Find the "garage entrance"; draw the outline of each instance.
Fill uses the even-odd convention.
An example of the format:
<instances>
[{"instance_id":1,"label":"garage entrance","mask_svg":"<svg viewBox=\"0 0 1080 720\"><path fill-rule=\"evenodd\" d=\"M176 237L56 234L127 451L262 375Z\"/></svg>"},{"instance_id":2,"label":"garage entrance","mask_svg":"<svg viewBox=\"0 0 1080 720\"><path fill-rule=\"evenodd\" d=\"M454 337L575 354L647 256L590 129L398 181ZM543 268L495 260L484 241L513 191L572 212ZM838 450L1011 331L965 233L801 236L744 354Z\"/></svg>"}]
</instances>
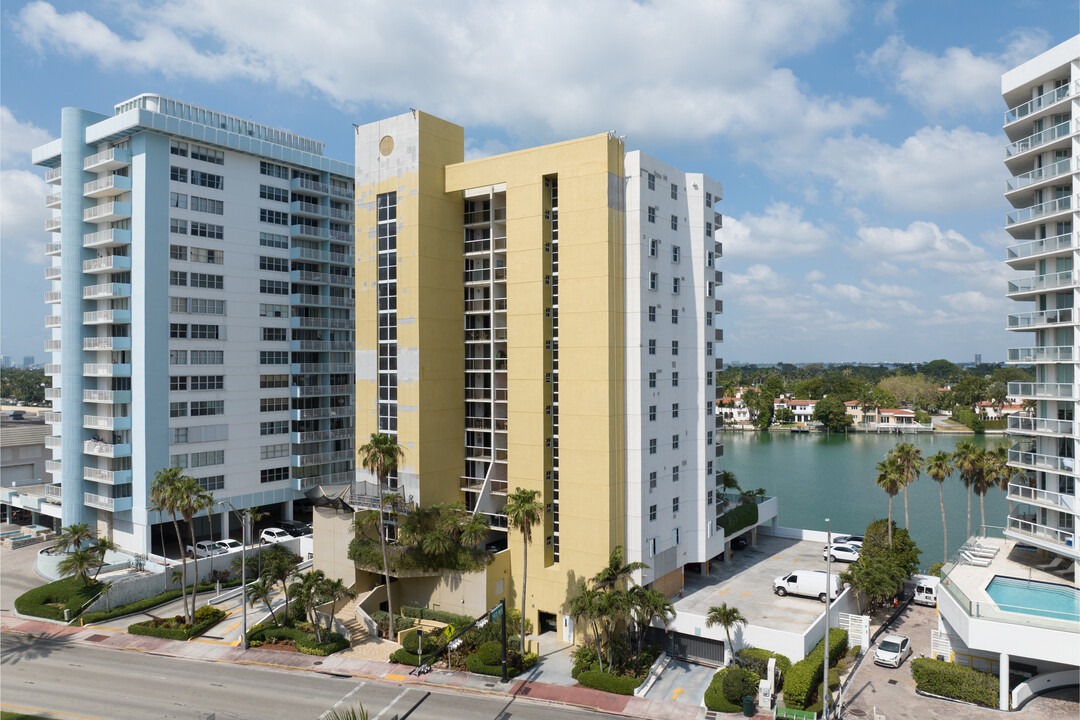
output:
<instances>
[{"instance_id":1,"label":"garage entrance","mask_svg":"<svg viewBox=\"0 0 1080 720\"><path fill-rule=\"evenodd\" d=\"M648 637L648 642L656 644L665 650L671 657L687 660L694 663L719 667L723 665L724 657L724 641L676 632L666 632L657 628L651 628Z\"/></svg>"},{"instance_id":2,"label":"garage entrance","mask_svg":"<svg viewBox=\"0 0 1080 720\"><path fill-rule=\"evenodd\" d=\"M540 611L538 614L539 634L551 632L553 633L558 632L558 625L555 613L551 613Z\"/></svg>"}]
</instances>

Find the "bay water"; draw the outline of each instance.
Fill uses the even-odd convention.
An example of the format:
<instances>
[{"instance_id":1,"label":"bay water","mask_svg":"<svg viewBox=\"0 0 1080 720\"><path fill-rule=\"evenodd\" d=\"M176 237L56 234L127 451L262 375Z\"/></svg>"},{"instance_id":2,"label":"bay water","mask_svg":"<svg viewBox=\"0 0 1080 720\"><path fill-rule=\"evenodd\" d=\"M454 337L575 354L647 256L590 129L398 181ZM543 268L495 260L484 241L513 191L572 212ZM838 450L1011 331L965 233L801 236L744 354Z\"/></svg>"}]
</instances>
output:
<instances>
[{"instance_id":1,"label":"bay water","mask_svg":"<svg viewBox=\"0 0 1080 720\"><path fill-rule=\"evenodd\" d=\"M924 459L940 451L952 453L958 442L967 438L984 450L1011 443L1009 438L999 435L970 435L925 433L904 435L864 433L843 434L727 431L719 434L725 448L720 468L733 471L743 489L764 488L769 496L779 497L779 525L825 531L825 518L830 518L833 534L862 533L870 522L888 516L888 495L876 485L876 466L899 442L909 442L921 450ZM919 479L908 488L910 534L922 553L919 561L923 569L944 560L944 546L938 484L923 471ZM951 553L966 540L967 492L955 471L942 485ZM985 497L986 525L1001 527L1007 524L1008 504L1005 493L995 487ZM904 493L893 498L893 519L898 527L904 528ZM979 498L972 493L971 526L974 535L980 528ZM1000 529L992 534L1000 537Z\"/></svg>"}]
</instances>

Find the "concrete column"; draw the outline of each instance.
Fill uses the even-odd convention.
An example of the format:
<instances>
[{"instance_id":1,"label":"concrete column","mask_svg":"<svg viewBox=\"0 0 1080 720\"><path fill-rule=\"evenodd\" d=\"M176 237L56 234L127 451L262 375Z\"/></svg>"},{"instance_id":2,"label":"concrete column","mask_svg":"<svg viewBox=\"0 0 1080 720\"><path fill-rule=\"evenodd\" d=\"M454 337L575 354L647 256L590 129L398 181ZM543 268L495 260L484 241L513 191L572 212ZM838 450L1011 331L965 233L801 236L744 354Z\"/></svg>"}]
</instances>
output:
<instances>
[{"instance_id":1,"label":"concrete column","mask_svg":"<svg viewBox=\"0 0 1080 720\"><path fill-rule=\"evenodd\" d=\"M1004 652L1000 654L999 671L999 709L1003 711L1008 711L1010 703L1009 680L1010 668L1009 670L1010 656Z\"/></svg>"},{"instance_id":2,"label":"concrete column","mask_svg":"<svg viewBox=\"0 0 1080 720\"><path fill-rule=\"evenodd\" d=\"M229 538L230 519L228 509L221 512L220 529L220 538L225 539Z\"/></svg>"},{"instance_id":3,"label":"concrete column","mask_svg":"<svg viewBox=\"0 0 1080 720\"><path fill-rule=\"evenodd\" d=\"M294 501L286 501L283 505L283 519L288 520L293 520L293 509Z\"/></svg>"}]
</instances>

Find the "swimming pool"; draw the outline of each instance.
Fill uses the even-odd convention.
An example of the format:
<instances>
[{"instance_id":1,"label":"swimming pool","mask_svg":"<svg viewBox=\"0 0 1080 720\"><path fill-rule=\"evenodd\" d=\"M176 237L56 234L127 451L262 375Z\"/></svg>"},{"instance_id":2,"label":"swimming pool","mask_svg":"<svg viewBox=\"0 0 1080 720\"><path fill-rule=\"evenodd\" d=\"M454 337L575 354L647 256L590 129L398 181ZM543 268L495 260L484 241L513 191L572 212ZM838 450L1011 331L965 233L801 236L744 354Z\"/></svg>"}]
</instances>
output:
<instances>
[{"instance_id":1,"label":"swimming pool","mask_svg":"<svg viewBox=\"0 0 1080 720\"><path fill-rule=\"evenodd\" d=\"M986 592L1001 610L1073 621L1080 621L1080 590L1071 586L996 575L986 587Z\"/></svg>"}]
</instances>

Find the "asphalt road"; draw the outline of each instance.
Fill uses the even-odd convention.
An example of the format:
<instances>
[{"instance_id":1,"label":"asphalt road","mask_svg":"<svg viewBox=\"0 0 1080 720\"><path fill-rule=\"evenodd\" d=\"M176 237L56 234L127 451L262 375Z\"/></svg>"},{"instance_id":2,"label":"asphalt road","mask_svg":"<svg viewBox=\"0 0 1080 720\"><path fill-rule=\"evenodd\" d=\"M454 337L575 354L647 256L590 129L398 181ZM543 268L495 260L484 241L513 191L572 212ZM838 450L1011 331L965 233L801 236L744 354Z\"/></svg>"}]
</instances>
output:
<instances>
[{"instance_id":1,"label":"asphalt road","mask_svg":"<svg viewBox=\"0 0 1080 720\"><path fill-rule=\"evenodd\" d=\"M150 717L171 720L227 720L254 718L318 718L332 708L344 709L362 703L372 720L446 720L450 718L555 720L559 718L592 717L595 713L500 696L448 691L390 683L260 667L187 660L73 644L67 642L6 633L0 639L2 650L0 678L0 707L6 710L20 710L48 717L93 720L143 720Z\"/></svg>"}]
</instances>

